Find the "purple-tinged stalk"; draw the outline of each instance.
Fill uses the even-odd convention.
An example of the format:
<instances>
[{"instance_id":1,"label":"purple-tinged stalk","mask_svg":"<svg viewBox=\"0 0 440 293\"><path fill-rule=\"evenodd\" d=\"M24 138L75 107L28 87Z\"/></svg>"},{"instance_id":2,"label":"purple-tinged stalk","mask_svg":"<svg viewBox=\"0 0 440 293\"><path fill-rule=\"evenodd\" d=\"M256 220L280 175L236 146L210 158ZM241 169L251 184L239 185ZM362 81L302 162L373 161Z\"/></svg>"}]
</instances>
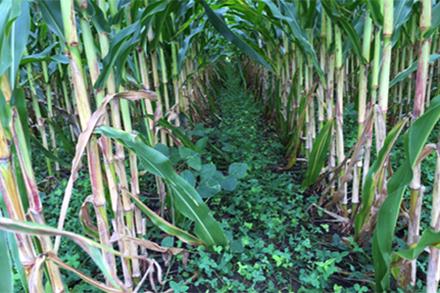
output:
<instances>
[{"instance_id":1,"label":"purple-tinged stalk","mask_svg":"<svg viewBox=\"0 0 440 293\"><path fill-rule=\"evenodd\" d=\"M73 0L61 1L61 8L64 30L64 34L66 41L66 48L69 59L69 67L71 74L72 82L75 93L75 99L82 130L86 128L91 115L90 101L87 90L82 63L77 32L76 20ZM106 209L106 204L100 158L98 146L96 138L92 138L87 148L87 159L91 182L93 197L93 202L97 212L96 216L100 242L107 246L111 246L109 234L109 230L108 219ZM114 256L110 253L103 251L109 264L110 268L114 269ZM57 228L62 229L64 225L65 217L65 213L61 213ZM55 243L55 251L57 251L60 245L60 237L58 236ZM62 211L66 211L68 207L69 202L63 202Z\"/></svg>"},{"instance_id":2,"label":"purple-tinged stalk","mask_svg":"<svg viewBox=\"0 0 440 293\"><path fill-rule=\"evenodd\" d=\"M433 80L436 75L434 74L435 70L435 64L433 64L433 65L429 67L428 78L428 82L426 96L426 106L429 107L431 98L431 93ZM438 52L438 43L431 40L431 50L432 54Z\"/></svg>"},{"instance_id":3,"label":"purple-tinged stalk","mask_svg":"<svg viewBox=\"0 0 440 293\"><path fill-rule=\"evenodd\" d=\"M368 89L367 90L368 80L369 64L370 58L370 54L372 31L372 21L371 17L367 13L364 23L363 38L362 55L366 62L365 65L362 61L360 65L359 80L358 109L358 140L361 136L364 131L365 127L366 110ZM359 160L353 170L353 177L352 200L352 210L355 211L359 202L360 187L361 183L362 169L362 164L365 150L363 146L360 152Z\"/></svg>"},{"instance_id":4,"label":"purple-tinged stalk","mask_svg":"<svg viewBox=\"0 0 440 293\"><path fill-rule=\"evenodd\" d=\"M428 74L431 39L425 36L426 32L431 28L431 14L432 0L424 0L421 2L422 7L419 26L421 35L419 43L418 60L413 111L413 121L415 121L424 111L426 100L426 93ZM409 187L410 187L410 202L407 244L411 245L415 243L419 240L420 228L420 220L423 197L423 191L424 187L421 182L421 163L419 162L413 169L413 177ZM415 285L417 268L416 265L416 260L410 261L410 269L404 279L404 285L408 282L412 285Z\"/></svg>"},{"instance_id":5,"label":"purple-tinged stalk","mask_svg":"<svg viewBox=\"0 0 440 293\"><path fill-rule=\"evenodd\" d=\"M26 221L26 214L24 210L22 200L20 196L14 172L10 148L10 139L6 130L6 126L10 130L21 170L28 199L30 216L34 221L40 224L44 224L44 218L42 212L43 207L41 203L40 196L32 167L28 146L23 131L22 125L15 108L11 108L12 112L10 125L3 125L0 122L0 194L3 194L3 200L10 218L22 221ZM29 282L31 282L30 277L30 273L33 269L35 264L37 250L33 244L30 237L20 234L16 234L19 256ZM50 283L54 292L64 292L64 287L58 267L49 261L46 265ZM1 84L0 88L7 104L11 99L11 91L8 80L5 75L1 79ZM42 236L38 238L43 252L47 252L52 250L52 242L49 236Z\"/></svg>"},{"instance_id":6,"label":"purple-tinged stalk","mask_svg":"<svg viewBox=\"0 0 440 293\"><path fill-rule=\"evenodd\" d=\"M371 82L371 89L370 93L371 99L371 103L375 106L377 99L377 92L379 85L380 60L381 39L381 35L380 30L377 29L375 34L374 45L374 55L372 63ZM367 140L365 146L365 153L363 165L362 176L362 186L365 182L366 176L368 172L370 166L371 154L371 150L373 142L372 139L372 135L370 135Z\"/></svg>"},{"instance_id":7,"label":"purple-tinged stalk","mask_svg":"<svg viewBox=\"0 0 440 293\"><path fill-rule=\"evenodd\" d=\"M333 40L333 26L330 17L327 16L326 39L326 45L328 53L327 66L326 66L328 74L327 79L326 104L327 108L326 110L327 116L327 120L334 120L334 90L335 68L335 53L331 51L332 44ZM330 152L329 156L328 169L333 170L336 166L336 143L334 137L334 130L332 130L332 137L330 145ZM332 182L331 191L332 196L335 196L335 191L334 184ZM333 176L329 179L333 182L332 178L335 175L330 175Z\"/></svg>"},{"instance_id":8,"label":"purple-tinged stalk","mask_svg":"<svg viewBox=\"0 0 440 293\"><path fill-rule=\"evenodd\" d=\"M336 88L335 111L336 125L335 130L336 134L335 139L336 156L338 165L342 164L345 160L344 144L343 129L343 107L344 85L344 77L345 73L344 70L342 46L342 36L340 28L336 25L335 28L335 51L336 57L335 61L336 77ZM341 190L342 204L343 213L347 213L347 205L348 201L347 194L347 184L341 182L341 178L345 175L345 167L343 167L338 175L338 189ZM341 188L341 184L345 185Z\"/></svg>"},{"instance_id":9,"label":"purple-tinged stalk","mask_svg":"<svg viewBox=\"0 0 440 293\"><path fill-rule=\"evenodd\" d=\"M432 194L431 224L430 222L431 227L434 231L439 232L440 230L440 139L437 144L436 153L437 157L436 164L436 169L434 178L434 182ZM434 247L430 247L430 252L426 280L427 287L426 292L429 293L433 293L437 292L440 275L440 250Z\"/></svg>"},{"instance_id":10,"label":"purple-tinged stalk","mask_svg":"<svg viewBox=\"0 0 440 293\"><path fill-rule=\"evenodd\" d=\"M320 66L325 73L326 69L326 61L325 63L326 57L326 18L327 20L325 13L321 13L321 24L320 39L321 43L320 48ZM318 89L318 129L320 130L323 125L325 118L324 112L325 110L325 85L321 83L320 82Z\"/></svg>"},{"instance_id":11,"label":"purple-tinged stalk","mask_svg":"<svg viewBox=\"0 0 440 293\"><path fill-rule=\"evenodd\" d=\"M393 23L394 4L392 0L383 0L383 40L382 61L382 65L380 73L380 81L378 99L378 115L377 124L378 124L376 133L377 139L377 151L382 148L387 131L386 126L387 113L388 109L389 91L390 73L392 54L392 45Z\"/></svg>"}]
</instances>

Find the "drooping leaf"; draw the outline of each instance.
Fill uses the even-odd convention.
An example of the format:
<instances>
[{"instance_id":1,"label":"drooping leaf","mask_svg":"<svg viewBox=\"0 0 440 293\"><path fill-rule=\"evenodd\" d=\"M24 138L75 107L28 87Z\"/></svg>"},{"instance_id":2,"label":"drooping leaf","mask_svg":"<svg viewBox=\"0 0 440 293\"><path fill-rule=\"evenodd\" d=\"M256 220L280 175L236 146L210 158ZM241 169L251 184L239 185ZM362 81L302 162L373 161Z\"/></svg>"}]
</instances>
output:
<instances>
[{"instance_id":1,"label":"drooping leaf","mask_svg":"<svg viewBox=\"0 0 440 293\"><path fill-rule=\"evenodd\" d=\"M263 0L264 2L269 8L274 17L283 22L287 23L294 38L298 44L305 54L309 55L316 70L324 84L325 79L324 74L319 64L318 60L317 55L313 47L307 39L306 33L301 27L298 21L298 18L294 4L287 2L283 0L280 1L281 5L284 9L285 12L284 15L274 2L270 0Z\"/></svg>"},{"instance_id":2,"label":"drooping leaf","mask_svg":"<svg viewBox=\"0 0 440 293\"><path fill-rule=\"evenodd\" d=\"M102 250L118 255L119 253L110 248L98 243L83 236L71 232L59 230L50 226L31 222L25 222L13 220L8 218L0 217L0 229L4 231L34 235L63 236L68 238L75 242L79 246L90 256L109 282L116 288L121 289L120 283L111 272L111 270L108 265L102 252Z\"/></svg>"},{"instance_id":3,"label":"drooping leaf","mask_svg":"<svg viewBox=\"0 0 440 293\"><path fill-rule=\"evenodd\" d=\"M356 55L363 62L365 62L365 58L363 57L360 37L355 28L350 21L349 15L342 13L343 8L335 1L322 1L322 4L327 14L331 19L331 20L335 22L337 26L339 26L341 30L345 32L349 39Z\"/></svg>"},{"instance_id":4,"label":"drooping leaf","mask_svg":"<svg viewBox=\"0 0 440 293\"><path fill-rule=\"evenodd\" d=\"M103 64L103 68L99 76L94 85L95 88L99 89L103 87L109 76L112 70L116 71L120 70L122 72L124 66L129 54L130 54L136 45L140 40L140 34L142 30L139 22L138 21L126 27L118 32L111 38L111 42L108 54L104 57ZM118 85L121 79L121 74L115 74L115 78Z\"/></svg>"},{"instance_id":5,"label":"drooping leaf","mask_svg":"<svg viewBox=\"0 0 440 293\"><path fill-rule=\"evenodd\" d=\"M179 73L181 69L184 61L187 55L187 53L190 47L191 40L196 36L202 32L205 27L204 25L199 25L198 27L192 28L191 33L186 36L180 46L178 53L178 60L177 69Z\"/></svg>"},{"instance_id":6,"label":"drooping leaf","mask_svg":"<svg viewBox=\"0 0 440 293\"><path fill-rule=\"evenodd\" d=\"M53 33L57 35L60 40L64 40L64 34L60 3L59 1L45 0L39 0L38 2L43 18L45 22Z\"/></svg>"},{"instance_id":7,"label":"drooping leaf","mask_svg":"<svg viewBox=\"0 0 440 293\"><path fill-rule=\"evenodd\" d=\"M88 283L94 287L99 289L104 292L113 293L121 293L126 291L124 290L115 288L108 286L108 285L101 282L97 281L83 273L79 270L62 261L56 254L52 252L48 252L46 255L48 259L54 263L59 267L65 270L69 271L73 273L83 280L83 281ZM44 291L40 291L38 292L42 292Z\"/></svg>"},{"instance_id":8,"label":"drooping leaf","mask_svg":"<svg viewBox=\"0 0 440 293\"><path fill-rule=\"evenodd\" d=\"M404 70L398 73L395 78L390 81L390 88L402 81L406 79L413 73L417 70L418 62L417 60L414 62L408 67ZM429 63L432 64L437 61L440 57L440 54L433 53L435 54L431 54L429 59Z\"/></svg>"},{"instance_id":9,"label":"drooping leaf","mask_svg":"<svg viewBox=\"0 0 440 293\"><path fill-rule=\"evenodd\" d=\"M59 55L61 54L55 55L51 54L52 49L60 44L56 43L53 43L46 48L42 51L41 52L25 56L21 59L20 65L24 65L28 63L45 61L49 61L51 60L55 62L55 63L68 64L68 58L64 55Z\"/></svg>"},{"instance_id":10,"label":"drooping leaf","mask_svg":"<svg viewBox=\"0 0 440 293\"><path fill-rule=\"evenodd\" d=\"M187 232L171 224L164 219L158 215L147 206L143 203L137 197L131 196L136 206L151 220L153 224L166 233L170 235L174 236L178 238L184 242L194 245L199 245L203 242L201 240Z\"/></svg>"},{"instance_id":11,"label":"drooping leaf","mask_svg":"<svg viewBox=\"0 0 440 293\"><path fill-rule=\"evenodd\" d=\"M193 150L196 151L198 150L196 146L194 145L190 139L182 130L177 127L176 127L166 120L167 119L162 118L160 119L159 119L157 123L158 125L167 129L171 131L171 132L184 146Z\"/></svg>"},{"instance_id":12,"label":"drooping leaf","mask_svg":"<svg viewBox=\"0 0 440 293\"><path fill-rule=\"evenodd\" d=\"M140 137L120 130L105 126L102 126L95 131L100 134L116 140L132 151L136 153L139 159L143 161L147 170L151 173L164 179L169 189L173 192L176 209L182 214L195 222L195 233L207 246L218 245L226 245L227 241L226 237L220 225L212 216L209 209L195 189L183 178L175 172L169 159L159 152L145 144Z\"/></svg>"},{"instance_id":13,"label":"drooping leaf","mask_svg":"<svg viewBox=\"0 0 440 293\"><path fill-rule=\"evenodd\" d=\"M210 7L204 0L200 0L204 8L209 20L217 31L225 37L229 41L234 44L245 53L250 57L261 64L267 68L271 68L272 67L268 62L265 57L262 56L262 54L256 51L239 37L229 28L221 17L213 11Z\"/></svg>"},{"instance_id":14,"label":"drooping leaf","mask_svg":"<svg viewBox=\"0 0 440 293\"><path fill-rule=\"evenodd\" d=\"M395 254L398 258L403 258L407 260L411 260L415 259L424 251L426 247L433 246L440 246L440 232L437 232L430 228L427 228L422 234L418 242L410 247L396 251ZM397 260L395 257L393 261Z\"/></svg>"}]
</instances>

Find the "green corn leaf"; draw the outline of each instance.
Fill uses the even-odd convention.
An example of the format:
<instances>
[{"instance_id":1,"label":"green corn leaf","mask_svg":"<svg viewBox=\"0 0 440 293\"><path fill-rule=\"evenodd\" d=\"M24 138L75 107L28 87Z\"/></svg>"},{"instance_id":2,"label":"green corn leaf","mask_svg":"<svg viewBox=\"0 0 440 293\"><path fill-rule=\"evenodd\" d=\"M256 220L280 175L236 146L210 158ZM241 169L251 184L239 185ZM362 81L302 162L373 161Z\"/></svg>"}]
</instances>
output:
<instances>
[{"instance_id":1,"label":"green corn leaf","mask_svg":"<svg viewBox=\"0 0 440 293\"><path fill-rule=\"evenodd\" d=\"M140 200L132 195L132 199L137 207L151 220L153 224L166 233L170 235L174 236L178 238L184 242L194 245L199 245L203 243L201 240L187 232L171 224L164 219L158 215L147 206Z\"/></svg>"},{"instance_id":2,"label":"green corn leaf","mask_svg":"<svg viewBox=\"0 0 440 293\"><path fill-rule=\"evenodd\" d=\"M398 41L402 27L406 24L411 16L413 6L414 2L413 0L398 0L394 1L393 24L394 28L393 29L393 44L394 44Z\"/></svg>"},{"instance_id":3,"label":"green corn leaf","mask_svg":"<svg viewBox=\"0 0 440 293\"><path fill-rule=\"evenodd\" d=\"M9 73L9 81L12 90L15 86L15 82L19 64L25 50L30 30L30 24L29 5L28 1L13 1L12 4L4 6L0 6L0 13L5 13L0 20L0 35L1 33L0 42L0 76L4 74L7 70ZM4 1L5 4L11 1ZM6 16L10 17L5 19Z\"/></svg>"},{"instance_id":4,"label":"green corn leaf","mask_svg":"<svg viewBox=\"0 0 440 293\"><path fill-rule=\"evenodd\" d=\"M101 9L98 5L96 1L89 1L88 4L87 8L87 12L97 31L101 33L102 32L110 33L111 32L111 28L109 23L105 16L104 12Z\"/></svg>"},{"instance_id":5,"label":"green corn leaf","mask_svg":"<svg viewBox=\"0 0 440 293\"><path fill-rule=\"evenodd\" d=\"M99 89L103 87L109 76L112 70L118 73L118 70L123 71L123 67L129 55L140 40L141 27L139 21L132 24L121 30L113 36L108 54L105 57L103 61L103 69L100 74L94 85L95 88ZM121 74L116 74L115 77L118 85L121 79Z\"/></svg>"},{"instance_id":6,"label":"green corn leaf","mask_svg":"<svg viewBox=\"0 0 440 293\"><path fill-rule=\"evenodd\" d=\"M60 158L57 154L52 151L45 148L39 139L37 139L33 134L32 136L31 134L30 139L35 145L37 150L42 152L43 155L49 159L54 162L58 162L61 166L69 170L70 164L65 161L65 159Z\"/></svg>"},{"instance_id":7,"label":"green corn leaf","mask_svg":"<svg viewBox=\"0 0 440 293\"><path fill-rule=\"evenodd\" d=\"M38 2L44 22L48 25L48 27L60 40L64 40L64 33L62 17L61 12L60 2L51 0L40 0L36 2Z\"/></svg>"},{"instance_id":8,"label":"green corn leaf","mask_svg":"<svg viewBox=\"0 0 440 293\"><path fill-rule=\"evenodd\" d=\"M169 129L174 136L186 147L191 149L195 151L199 151L197 147L192 142L186 134L180 129L174 126L164 118L160 118L158 122L158 125L165 128Z\"/></svg>"},{"instance_id":9,"label":"green corn leaf","mask_svg":"<svg viewBox=\"0 0 440 293\"><path fill-rule=\"evenodd\" d=\"M26 102L24 90L21 88L16 88L13 93L13 99L11 102L16 108L17 110L23 131L24 136L26 140L27 145L30 146L30 142L31 132L28 123L29 118L26 106ZM31 151L29 148L29 152L31 155Z\"/></svg>"},{"instance_id":10,"label":"green corn leaf","mask_svg":"<svg viewBox=\"0 0 440 293\"><path fill-rule=\"evenodd\" d=\"M365 63L365 59L362 54L361 41L359 35L354 26L350 23L349 18L351 16L341 13L345 7L340 6L336 1L322 1L322 5L326 12L335 23L346 33L350 41L355 53L361 61Z\"/></svg>"},{"instance_id":11,"label":"green corn leaf","mask_svg":"<svg viewBox=\"0 0 440 293\"><path fill-rule=\"evenodd\" d=\"M318 60L317 55L312 45L308 40L304 29L299 24L295 6L291 3L288 3L282 0L281 3L284 10L286 14L283 14L276 4L270 0L264 0L264 2L267 6L274 17L280 21L287 23L289 27L293 37L296 41L304 53L309 55L316 70L323 84L325 84L325 79L324 74L319 64Z\"/></svg>"},{"instance_id":12,"label":"green corn leaf","mask_svg":"<svg viewBox=\"0 0 440 293\"><path fill-rule=\"evenodd\" d=\"M371 16L372 16L372 18L377 25L382 26L383 24L383 17L382 4L382 0L367 0L367 6Z\"/></svg>"},{"instance_id":13,"label":"green corn leaf","mask_svg":"<svg viewBox=\"0 0 440 293\"><path fill-rule=\"evenodd\" d=\"M2 230L17 233L21 233L33 235L62 236L69 238L84 250L92 259L99 268L109 282L116 288L121 288L117 281L112 274L103 254L102 250L118 255L120 254L112 249L87 238L81 235L66 231L59 230L50 226L31 222L25 222L13 220L8 218L0 217L0 230Z\"/></svg>"},{"instance_id":14,"label":"green corn leaf","mask_svg":"<svg viewBox=\"0 0 440 293\"><path fill-rule=\"evenodd\" d=\"M374 232L372 245L376 284L376 290L380 292L389 290L390 284L392 253L392 244L394 237L394 232L398 217L404 192L411 181L413 174L412 170L431 132L440 119L440 96L438 96L431 101L431 105L427 111L412 124L405 136L405 147L406 155L398 170L394 174L388 182L388 195L381 207L378 213L376 226Z\"/></svg>"},{"instance_id":15,"label":"green corn leaf","mask_svg":"<svg viewBox=\"0 0 440 293\"><path fill-rule=\"evenodd\" d=\"M0 3L0 33L1 31L2 35L5 35L7 22L8 22L10 10L11 10L11 6L12 2L10 1L3 1L1 2ZM0 40L1 42L1 38Z\"/></svg>"},{"instance_id":16,"label":"green corn leaf","mask_svg":"<svg viewBox=\"0 0 440 293\"><path fill-rule=\"evenodd\" d=\"M14 22L11 31L11 43L15 45L11 49L12 64L10 70L10 80L11 88L14 89L15 87L15 81L21 59L24 53L28 39L30 31L30 23L29 4L27 1L23 1L21 7L21 13Z\"/></svg>"},{"instance_id":17,"label":"green corn leaf","mask_svg":"<svg viewBox=\"0 0 440 293\"><path fill-rule=\"evenodd\" d=\"M250 46L232 31L230 29L219 15L216 14L204 0L200 0L204 8L209 20L217 31L225 37L229 41L235 45L245 53L253 59L261 64L267 68L272 68L272 66L267 62L265 57Z\"/></svg>"},{"instance_id":18,"label":"green corn leaf","mask_svg":"<svg viewBox=\"0 0 440 293\"><path fill-rule=\"evenodd\" d=\"M54 43L50 45L42 51L41 52L30 55L24 56L22 59L20 64L23 65L27 64L28 63L40 61L46 61L50 59L51 52L54 47L58 45L58 43Z\"/></svg>"},{"instance_id":19,"label":"green corn leaf","mask_svg":"<svg viewBox=\"0 0 440 293\"><path fill-rule=\"evenodd\" d=\"M403 259L408 260L413 260L417 258L427 247L435 247L440 248L440 232L436 232L431 228L427 228L422 234L419 241L407 248L397 251L392 254L391 266L391 273L396 280L400 274L401 262L399 262Z\"/></svg>"},{"instance_id":20,"label":"green corn leaf","mask_svg":"<svg viewBox=\"0 0 440 293\"><path fill-rule=\"evenodd\" d=\"M361 231L369 214L375 197L375 193L376 189L379 179L377 176L381 174L385 167L385 164L390 154L392 149L405 125L407 121L403 120L398 123L395 126L388 134L384 142L384 144L377 157L366 176L362 191L362 196L361 207L360 212L356 215L355 222L355 234L358 235Z\"/></svg>"},{"instance_id":21,"label":"green corn leaf","mask_svg":"<svg viewBox=\"0 0 440 293\"><path fill-rule=\"evenodd\" d=\"M12 264L7 243L7 236L4 232L0 231L0 268L2 268L2 273L0 276L0 292L14 292L13 287L13 278L12 273L13 271Z\"/></svg>"},{"instance_id":22,"label":"green corn leaf","mask_svg":"<svg viewBox=\"0 0 440 293\"><path fill-rule=\"evenodd\" d=\"M287 151L287 155L289 158L286 168L290 168L294 166L296 162L299 150L302 143L301 136L301 131L293 131L289 138L289 143ZM306 119L306 113L305 109L310 100L311 95L308 96L304 95L300 97L300 105L296 112L298 116L295 122L296 124L296 129L303 129Z\"/></svg>"},{"instance_id":23,"label":"green corn leaf","mask_svg":"<svg viewBox=\"0 0 440 293\"><path fill-rule=\"evenodd\" d=\"M161 40L161 36L163 39L164 37L169 38L165 36L166 29L166 20L169 19L169 16L172 12L177 10L179 5L182 1L175 1L168 0L170 1L158 1L166 3L166 7L163 11L157 12L154 14L153 23L154 31L158 32L162 32L154 35L154 38L150 44L151 48L155 49L156 48L157 48Z\"/></svg>"},{"instance_id":24,"label":"green corn leaf","mask_svg":"<svg viewBox=\"0 0 440 293\"><path fill-rule=\"evenodd\" d=\"M195 233L207 246L220 245L226 245L227 241L226 237L220 225L212 216L209 209L195 189L183 178L175 172L169 159L161 153L145 144L139 136L131 134L127 132L105 126L101 126L95 132L116 140L132 151L135 152L139 159L143 161L147 170L151 173L164 179L169 189L173 192L176 209L182 214L195 222Z\"/></svg>"},{"instance_id":25,"label":"green corn leaf","mask_svg":"<svg viewBox=\"0 0 440 293\"><path fill-rule=\"evenodd\" d=\"M1 90L0 92L0 122L3 128L7 131L8 131L8 129L11 118L12 110L11 112L10 104L6 102L6 100Z\"/></svg>"},{"instance_id":26,"label":"green corn leaf","mask_svg":"<svg viewBox=\"0 0 440 293\"><path fill-rule=\"evenodd\" d=\"M403 258L407 260L414 260L424 251L426 247L433 246L440 246L440 232L437 232L430 228L427 228L422 234L419 241L407 248L398 251L394 253L397 258L393 257L394 261L398 260L398 258Z\"/></svg>"},{"instance_id":27,"label":"green corn leaf","mask_svg":"<svg viewBox=\"0 0 440 293\"><path fill-rule=\"evenodd\" d=\"M321 170L325 163L329 148L333 126L334 124L334 120L326 121L319 133L313 145L305 177L302 185L305 189L314 183L318 177Z\"/></svg>"},{"instance_id":28,"label":"green corn leaf","mask_svg":"<svg viewBox=\"0 0 440 293\"><path fill-rule=\"evenodd\" d=\"M19 278L21 287L22 287L24 293L28 293L29 291L27 279L25 270L20 260L17 241L13 234L7 233L6 234L6 235L10 251L10 255L13 266Z\"/></svg>"},{"instance_id":29,"label":"green corn leaf","mask_svg":"<svg viewBox=\"0 0 440 293\"><path fill-rule=\"evenodd\" d=\"M416 61L412 63L409 67L398 73L394 79L390 81L390 88L402 81L406 79L413 73L417 70L418 65L418 61L416 59ZM433 53L435 54L431 54L429 59L429 63L432 64L437 61L440 57L440 54Z\"/></svg>"},{"instance_id":30,"label":"green corn leaf","mask_svg":"<svg viewBox=\"0 0 440 293\"><path fill-rule=\"evenodd\" d=\"M206 25L202 24L194 28L191 28L191 33L186 36L180 46L178 53L178 61L177 68L178 72L180 72L184 61L186 59L188 50L189 50L191 44L191 40L199 34L205 29L205 26Z\"/></svg>"},{"instance_id":31,"label":"green corn leaf","mask_svg":"<svg viewBox=\"0 0 440 293\"><path fill-rule=\"evenodd\" d=\"M69 63L68 58L64 55L59 54L57 55L52 55L51 52L53 48L59 45L57 42L50 45L42 51L41 52L25 56L21 59L20 65L24 65L28 63L46 61L52 61L56 63L67 64Z\"/></svg>"},{"instance_id":32,"label":"green corn leaf","mask_svg":"<svg viewBox=\"0 0 440 293\"><path fill-rule=\"evenodd\" d=\"M425 33L424 37L427 38L431 37L438 29L440 26L440 2L438 2L432 9L432 15L431 26L429 30Z\"/></svg>"}]
</instances>

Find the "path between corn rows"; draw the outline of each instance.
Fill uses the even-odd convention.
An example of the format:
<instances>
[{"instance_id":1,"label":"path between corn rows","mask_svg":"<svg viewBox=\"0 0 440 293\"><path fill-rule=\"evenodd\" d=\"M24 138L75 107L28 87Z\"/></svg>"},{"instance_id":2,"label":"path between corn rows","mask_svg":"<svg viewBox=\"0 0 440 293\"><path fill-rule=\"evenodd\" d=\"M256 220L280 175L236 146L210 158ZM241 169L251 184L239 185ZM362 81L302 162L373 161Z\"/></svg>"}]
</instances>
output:
<instances>
[{"instance_id":1,"label":"path between corn rows","mask_svg":"<svg viewBox=\"0 0 440 293\"><path fill-rule=\"evenodd\" d=\"M248 173L234 192L218 195L210 200L209 204L215 216L232 234L231 250L217 254L211 254L201 250L196 257L192 257L187 269L188 275L196 270L199 276L188 288L190 292L205 292L206 288L211 292L284 292L309 292L338 291L339 286L346 287L342 292L362 292L364 283L357 283L336 272L341 270L354 272L349 275L350 279L365 279L356 263L368 256L348 254L346 247L337 234L332 232L329 225L312 219L309 214L309 206L317 200L317 195L303 195L299 190L301 173L306 169L289 172L278 172L278 168L285 163L283 146L270 125L264 120L262 107L244 90L237 77L230 71L224 87L220 92L219 111L220 120L214 127L212 143L223 151L227 156L212 154L214 162L219 166L226 166L234 162L245 162L248 166Z\"/></svg>"}]
</instances>

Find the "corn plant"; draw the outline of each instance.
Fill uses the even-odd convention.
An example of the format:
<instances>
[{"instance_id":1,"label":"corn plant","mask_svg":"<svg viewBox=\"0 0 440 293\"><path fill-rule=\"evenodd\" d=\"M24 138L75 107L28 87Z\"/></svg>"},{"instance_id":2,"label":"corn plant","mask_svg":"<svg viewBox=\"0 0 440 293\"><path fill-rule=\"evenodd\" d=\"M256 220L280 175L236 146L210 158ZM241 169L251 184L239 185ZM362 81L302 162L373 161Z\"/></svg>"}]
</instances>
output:
<instances>
[{"instance_id":1,"label":"corn plant","mask_svg":"<svg viewBox=\"0 0 440 293\"><path fill-rule=\"evenodd\" d=\"M64 291L69 289L62 277L68 273L101 290L111 292L163 290L163 268L150 252L161 254L165 261L169 255L184 254L193 246L204 246L214 251L218 245L228 247L228 238L201 195L174 167L172 160L157 150L162 145L185 148L199 155L202 147L181 130L190 123L212 120L218 110L216 84L222 81L223 65L232 59L240 65L238 75L265 110L266 118L276 129L285 147L285 158L281 170L306 168L301 188L321 191L319 208L342 219L341 230L354 236L360 245L372 248L377 292L391 290L391 276L401 288L417 283L416 258L426 249L430 251L426 283L429 292L436 292L439 278L439 143L432 133L438 132L440 82L440 3L435 0L386 0L346 1L342 0L168 1L69 0L55 1L1 0L0 5L0 189L1 196L0 229L0 259L10 271L18 272L24 291ZM55 180L64 176L68 179L55 228L47 224L39 177ZM63 237L76 243L90 258L102 274L91 277L62 260ZM430 228L421 232L424 191L422 169L426 156L436 154ZM66 230L66 222L74 201L82 201L78 215L85 235ZM150 227L181 241L180 247L163 247L147 237ZM408 218L406 248L394 252L397 224L404 217ZM90 182L91 194L80 199L74 197L75 184L81 175ZM5 274L0 291L12 291L12 274ZM44 154L44 170L40 169L35 154ZM149 191L142 190L144 177L152 180ZM354 104L355 122L350 123L350 106ZM403 155L399 162L391 155L396 152Z\"/></svg>"}]
</instances>

